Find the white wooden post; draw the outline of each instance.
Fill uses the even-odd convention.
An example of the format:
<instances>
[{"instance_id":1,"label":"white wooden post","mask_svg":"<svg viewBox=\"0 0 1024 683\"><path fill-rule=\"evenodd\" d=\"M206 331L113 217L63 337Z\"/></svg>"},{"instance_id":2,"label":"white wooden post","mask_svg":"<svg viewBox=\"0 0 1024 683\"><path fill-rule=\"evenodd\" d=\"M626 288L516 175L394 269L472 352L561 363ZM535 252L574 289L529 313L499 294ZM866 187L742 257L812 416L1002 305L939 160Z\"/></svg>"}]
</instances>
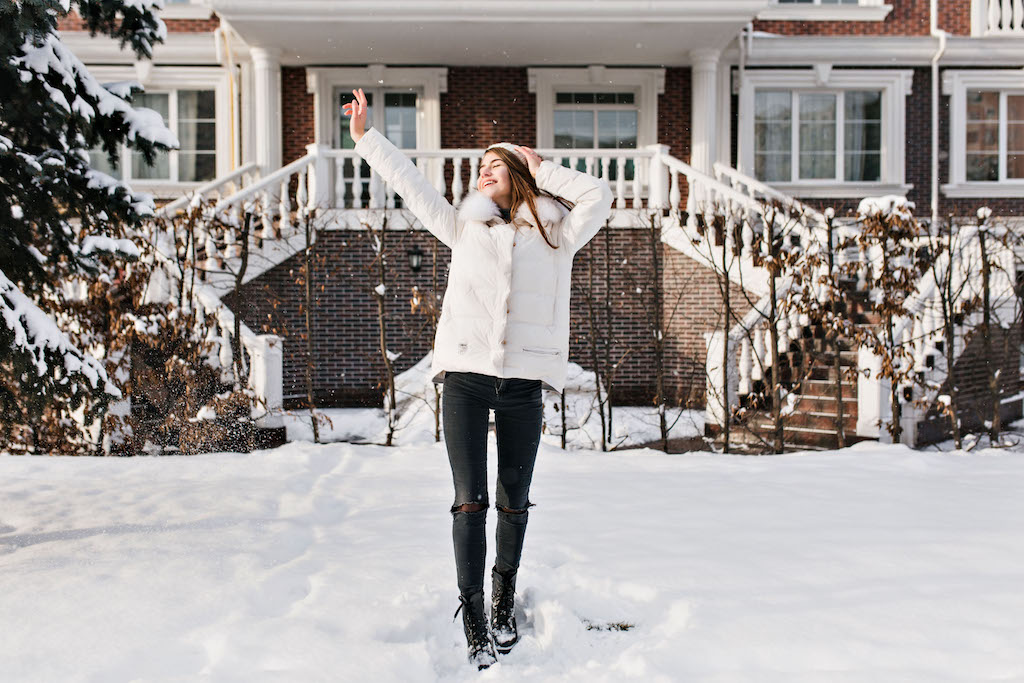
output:
<instances>
[{"instance_id":1,"label":"white wooden post","mask_svg":"<svg viewBox=\"0 0 1024 683\"><path fill-rule=\"evenodd\" d=\"M706 421L711 424L724 425L727 411L737 404L738 394L738 381L736 359L736 340L728 337L728 333L722 329L704 334L706 345ZM721 366L726 343L728 343L728 362L725 368ZM729 402L723 400L727 397Z\"/></svg>"},{"instance_id":2,"label":"white wooden post","mask_svg":"<svg viewBox=\"0 0 1024 683\"><path fill-rule=\"evenodd\" d=\"M268 427L278 426L281 420L280 414L283 404L283 345L281 337L274 335L246 336L246 345L251 361L249 382L256 396L264 402L268 414L259 421L261 426Z\"/></svg>"},{"instance_id":3,"label":"white wooden post","mask_svg":"<svg viewBox=\"0 0 1024 683\"><path fill-rule=\"evenodd\" d=\"M648 180L649 178L648 208L655 210L660 210L668 207L668 178L667 167L663 162L662 157L668 154L669 146L661 144L645 145L646 150L652 152L649 163Z\"/></svg>"},{"instance_id":4,"label":"white wooden post","mask_svg":"<svg viewBox=\"0 0 1024 683\"><path fill-rule=\"evenodd\" d=\"M892 440L884 426L891 417L890 394L890 384L888 380L884 380L879 377L881 369L881 359L866 347L859 347L858 352L858 385L857 389L858 411L856 435L877 439L881 442L888 443Z\"/></svg>"},{"instance_id":5,"label":"white wooden post","mask_svg":"<svg viewBox=\"0 0 1024 683\"><path fill-rule=\"evenodd\" d=\"M309 192L309 204L312 209L318 212L335 207L332 201L331 160L328 156L329 146L315 143L307 146L307 152L315 156L311 169L311 176Z\"/></svg>"}]
</instances>

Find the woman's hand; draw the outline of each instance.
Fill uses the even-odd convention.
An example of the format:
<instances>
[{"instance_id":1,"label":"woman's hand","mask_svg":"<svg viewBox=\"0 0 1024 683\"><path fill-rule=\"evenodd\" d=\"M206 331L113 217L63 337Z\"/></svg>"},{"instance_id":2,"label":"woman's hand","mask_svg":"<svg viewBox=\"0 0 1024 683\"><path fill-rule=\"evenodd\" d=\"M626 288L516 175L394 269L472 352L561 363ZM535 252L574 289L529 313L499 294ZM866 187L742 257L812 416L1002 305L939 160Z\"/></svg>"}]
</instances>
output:
<instances>
[{"instance_id":1,"label":"woman's hand","mask_svg":"<svg viewBox=\"0 0 1024 683\"><path fill-rule=\"evenodd\" d=\"M344 114L350 117L350 133L354 142L359 142L365 133L365 126L367 115L367 101L362 89L352 91L355 98L354 100L344 104L342 108Z\"/></svg>"},{"instance_id":2,"label":"woman's hand","mask_svg":"<svg viewBox=\"0 0 1024 683\"><path fill-rule=\"evenodd\" d=\"M521 153L526 157L528 165L531 174L535 179L539 169L542 159L534 150L528 147L521 146L517 146L516 150Z\"/></svg>"}]
</instances>

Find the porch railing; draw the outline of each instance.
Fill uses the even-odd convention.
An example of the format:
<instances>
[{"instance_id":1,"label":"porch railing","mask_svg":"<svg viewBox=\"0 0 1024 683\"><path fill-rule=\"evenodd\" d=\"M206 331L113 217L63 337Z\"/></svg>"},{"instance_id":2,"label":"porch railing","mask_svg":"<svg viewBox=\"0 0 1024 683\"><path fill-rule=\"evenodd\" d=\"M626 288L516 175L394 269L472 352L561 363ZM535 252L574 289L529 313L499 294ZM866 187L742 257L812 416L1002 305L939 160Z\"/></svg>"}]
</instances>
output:
<instances>
[{"instance_id":1,"label":"porch railing","mask_svg":"<svg viewBox=\"0 0 1024 683\"><path fill-rule=\"evenodd\" d=\"M1024 37L1024 0L973 0L972 11L972 36L1013 36Z\"/></svg>"}]
</instances>

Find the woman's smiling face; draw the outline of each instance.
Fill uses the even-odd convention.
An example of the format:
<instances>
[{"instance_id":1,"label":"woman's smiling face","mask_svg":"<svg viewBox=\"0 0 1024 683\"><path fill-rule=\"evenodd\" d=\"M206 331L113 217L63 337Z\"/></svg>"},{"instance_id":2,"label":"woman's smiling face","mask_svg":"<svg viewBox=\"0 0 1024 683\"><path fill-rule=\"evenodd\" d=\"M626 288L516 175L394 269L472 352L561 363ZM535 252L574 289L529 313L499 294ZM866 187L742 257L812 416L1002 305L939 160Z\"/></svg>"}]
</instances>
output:
<instances>
[{"instance_id":1,"label":"woman's smiling face","mask_svg":"<svg viewBox=\"0 0 1024 683\"><path fill-rule=\"evenodd\" d=\"M501 208L510 208L512 199L512 186L507 165L497 154L489 151L484 156L481 163L477 185L477 190L494 201Z\"/></svg>"}]
</instances>

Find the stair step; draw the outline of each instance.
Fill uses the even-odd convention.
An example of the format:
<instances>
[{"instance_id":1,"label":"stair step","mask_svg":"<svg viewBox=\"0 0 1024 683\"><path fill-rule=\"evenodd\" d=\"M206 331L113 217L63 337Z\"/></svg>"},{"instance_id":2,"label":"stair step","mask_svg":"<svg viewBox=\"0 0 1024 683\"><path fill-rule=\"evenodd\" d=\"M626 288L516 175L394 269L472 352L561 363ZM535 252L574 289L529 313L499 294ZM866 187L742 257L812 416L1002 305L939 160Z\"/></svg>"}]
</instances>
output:
<instances>
[{"instance_id":1,"label":"stair step","mask_svg":"<svg viewBox=\"0 0 1024 683\"><path fill-rule=\"evenodd\" d=\"M805 397L835 397L835 382L831 380L808 379L801 383L799 394ZM842 383L844 398L847 396L856 396L856 384L845 379Z\"/></svg>"},{"instance_id":2,"label":"stair step","mask_svg":"<svg viewBox=\"0 0 1024 683\"><path fill-rule=\"evenodd\" d=\"M782 417L784 431L791 430L807 430L817 433L817 432L834 434L836 418L834 414L815 412L795 412ZM856 430L857 422L856 416L844 414L843 424L848 433ZM761 430L774 428L769 415L766 419L758 419L753 422L756 429Z\"/></svg>"}]
</instances>

